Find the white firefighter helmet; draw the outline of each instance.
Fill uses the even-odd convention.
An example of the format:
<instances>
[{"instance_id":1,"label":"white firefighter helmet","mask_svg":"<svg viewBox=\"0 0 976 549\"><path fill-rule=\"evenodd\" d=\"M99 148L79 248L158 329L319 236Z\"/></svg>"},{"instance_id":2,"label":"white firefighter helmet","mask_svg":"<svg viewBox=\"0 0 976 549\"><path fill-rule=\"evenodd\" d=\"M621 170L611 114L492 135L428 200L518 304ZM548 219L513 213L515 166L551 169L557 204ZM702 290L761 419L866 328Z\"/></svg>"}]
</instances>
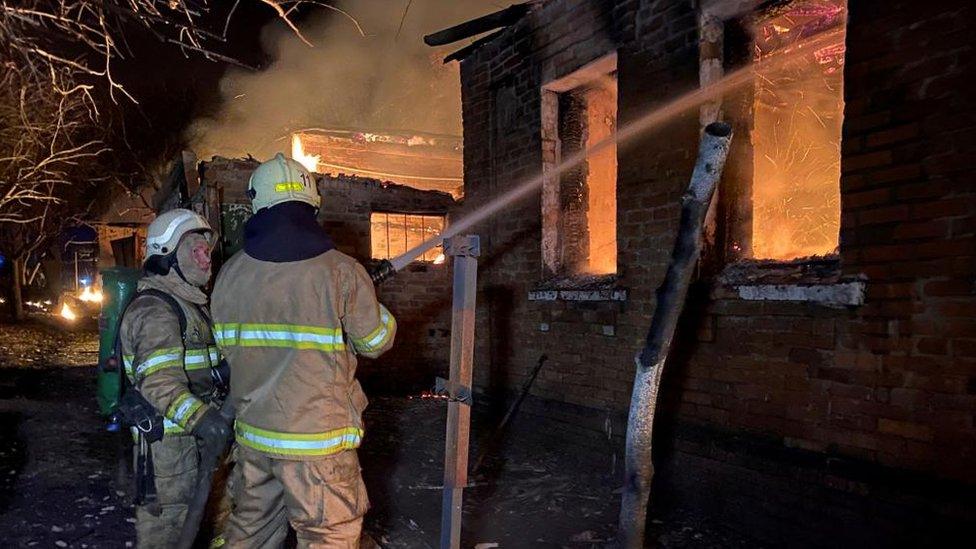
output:
<instances>
[{"instance_id":1,"label":"white firefighter helmet","mask_svg":"<svg viewBox=\"0 0 976 549\"><path fill-rule=\"evenodd\" d=\"M188 209L173 209L157 216L150 224L147 230L146 247L144 261L154 256L165 256L174 252L183 236L189 232L197 231L207 233L208 240L213 231L207 220L198 214Z\"/></svg>"},{"instance_id":2,"label":"white firefighter helmet","mask_svg":"<svg viewBox=\"0 0 976 549\"><path fill-rule=\"evenodd\" d=\"M278 152L275 157L259 165L251 175L248 186L248 194L252 202L252 209L255 213L263 208L290 201L300 201L311 205L316 208L320 207L321 199L317 189L314 177L302 164Z\"/></svg>"}]
</instances>

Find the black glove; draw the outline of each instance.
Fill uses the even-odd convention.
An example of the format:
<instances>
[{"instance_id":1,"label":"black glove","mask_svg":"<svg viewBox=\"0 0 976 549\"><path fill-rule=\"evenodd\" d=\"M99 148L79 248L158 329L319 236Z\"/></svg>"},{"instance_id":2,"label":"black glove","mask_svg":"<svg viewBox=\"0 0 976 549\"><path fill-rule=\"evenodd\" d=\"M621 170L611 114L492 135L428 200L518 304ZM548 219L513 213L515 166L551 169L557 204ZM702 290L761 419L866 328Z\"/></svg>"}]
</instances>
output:
<instances>
[{"instance_id":1,"label":"black glove","mask_svg":"<svg viewBox=\"0 0 976 549\"><path fill-rule=\"evenodd\" d=\"M202 444L205 451L214 454L221 454L231 438L232 429L230 424L220 413L217 409L209 406L204 414L192 429L192 434L198 438Z\"/></svg>"},{"instance_id":2,"label":"black glove","mask_svg":"<svg viewBox=\"0 0 976 549\"><path fill-rule=\"evenodd\" d=\"M211 369L211 376L216 390L222 397L228 395L230 384L230 369L229 365L225 359L221 359L218 365L212 368Z\"/></svg>"}]
</instances>

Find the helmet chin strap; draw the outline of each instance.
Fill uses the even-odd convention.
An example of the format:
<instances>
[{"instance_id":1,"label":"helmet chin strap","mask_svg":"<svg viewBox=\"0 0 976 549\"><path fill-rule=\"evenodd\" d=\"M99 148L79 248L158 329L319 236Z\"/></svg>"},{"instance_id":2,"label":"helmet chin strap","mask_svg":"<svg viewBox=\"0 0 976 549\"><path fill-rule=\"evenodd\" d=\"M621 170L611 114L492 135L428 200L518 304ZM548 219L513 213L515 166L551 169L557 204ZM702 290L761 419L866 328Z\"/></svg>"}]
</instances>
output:
<instances>
[{"instance_id":1,"label":"helmet chin strap","mask_svg":"<svg viewBox=\"0 0 976 549\"><path fill-rule=\"evenodd\" d=\"M196 286L190 282L185 276L181 268L180 267L179 263L176 259L174 253L173 263L172 261L171 268L175 270L177 274L180 278L184 282L192 286Z\"/></svg>"},{"instance_id":2,"label":"helmet chin strap","mask_svg":"<svg viewBox=\"0 0 976 549\"><path fill-rule=\"evenodd\" d=\"M174 270L182 281L192 286L194 286L186 277L183 272L179 264L176 250L175 250L166 256L168 266L170 270Z\"/></svg>"}]
</instances>

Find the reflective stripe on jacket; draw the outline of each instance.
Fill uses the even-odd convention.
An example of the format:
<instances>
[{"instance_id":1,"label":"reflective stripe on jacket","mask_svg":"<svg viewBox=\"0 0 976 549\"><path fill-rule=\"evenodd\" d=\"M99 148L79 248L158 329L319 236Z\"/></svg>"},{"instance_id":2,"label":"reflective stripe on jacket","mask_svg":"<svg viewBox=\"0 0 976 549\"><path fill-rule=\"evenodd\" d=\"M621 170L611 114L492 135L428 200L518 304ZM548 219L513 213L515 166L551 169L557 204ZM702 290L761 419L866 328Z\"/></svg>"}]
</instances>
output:
<instances>
[{"instance_id":1,"label":"reflective stripe on jacket","mask_svg":"<svg viewBox=\"0 0 976 549\"><path fill-rule=\"evenodd\" d=\"M120 327L120 334L125 372L133 386L164 416L164 430L166 434L184 434L191 430L205 409L205 401L213 389L213 380L210 369L218 364L220 359L209 322L197 307L169 291L166 285L150 276L139 281L139 289L151 287L166 291L175 298L180 305L186 318L186 334L181 334L178 318L169 304L151 295L138 296L127 308Z\"/></svg>"},{"instance_id":2,"label":"reflective stripe on jacket","mask_svg":"<svg viewBox=\"0 0 976 549\"><path fill-rule=\"evenodd\" d=\"M311 459L358 447L363 436L361 414L367 402L355 375L357 354L376 358L392 345L397 325L390 311L377 302L374 288L364 268L350 257L334 249L312 258L293 262L266 262L240 252L224 265L216 281L212 298L215 336L222 353L230 364L233 380L231 390L237 416L235 430L238 443L267 454L290 459Z\"/></svg>"}]
</instances>

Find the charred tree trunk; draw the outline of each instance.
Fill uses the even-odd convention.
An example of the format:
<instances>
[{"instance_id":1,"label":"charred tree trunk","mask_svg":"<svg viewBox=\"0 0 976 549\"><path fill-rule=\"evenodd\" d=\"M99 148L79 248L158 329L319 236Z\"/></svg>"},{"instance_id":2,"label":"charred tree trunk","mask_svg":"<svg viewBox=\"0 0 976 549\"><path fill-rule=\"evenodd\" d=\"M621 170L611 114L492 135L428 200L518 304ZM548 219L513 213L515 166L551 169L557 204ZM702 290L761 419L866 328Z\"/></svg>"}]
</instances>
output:
<instances>
[{"instance_id":1,"label":"charred tree trunk","mask_svg":"<svg viewBox=\"0 0 976 549\"><path fill-rule=\"evenodd\" d=\"M19 256L14 258L12 267L13 271L12 275L11 302L12 311L14 321L18 322L23 321L25 317L23 297L24 273L24 267L26 262L24 256Z\"/></svg>"},{"instance_id":2,"label":"charred tree trunk","mask_svg":"<svg viewBox=\"0 0 976 549\"><path fill-rule=\"evenodd\" d=\"M626 440L625 471L624 485L619 522L619 537L622 548L635 549L643 546L647 511L653 474L652 453L652 434L654 415L662 374L676 326L701 249L702 227L724 165L732 135L731 126L717 121L706 126L700 145L699 153L688 190L682 198L682 208L678 233L665 279L656 292L656 305L644 349L636 358L636 373L630 408Z\"/></svg>"}]
</instances>

